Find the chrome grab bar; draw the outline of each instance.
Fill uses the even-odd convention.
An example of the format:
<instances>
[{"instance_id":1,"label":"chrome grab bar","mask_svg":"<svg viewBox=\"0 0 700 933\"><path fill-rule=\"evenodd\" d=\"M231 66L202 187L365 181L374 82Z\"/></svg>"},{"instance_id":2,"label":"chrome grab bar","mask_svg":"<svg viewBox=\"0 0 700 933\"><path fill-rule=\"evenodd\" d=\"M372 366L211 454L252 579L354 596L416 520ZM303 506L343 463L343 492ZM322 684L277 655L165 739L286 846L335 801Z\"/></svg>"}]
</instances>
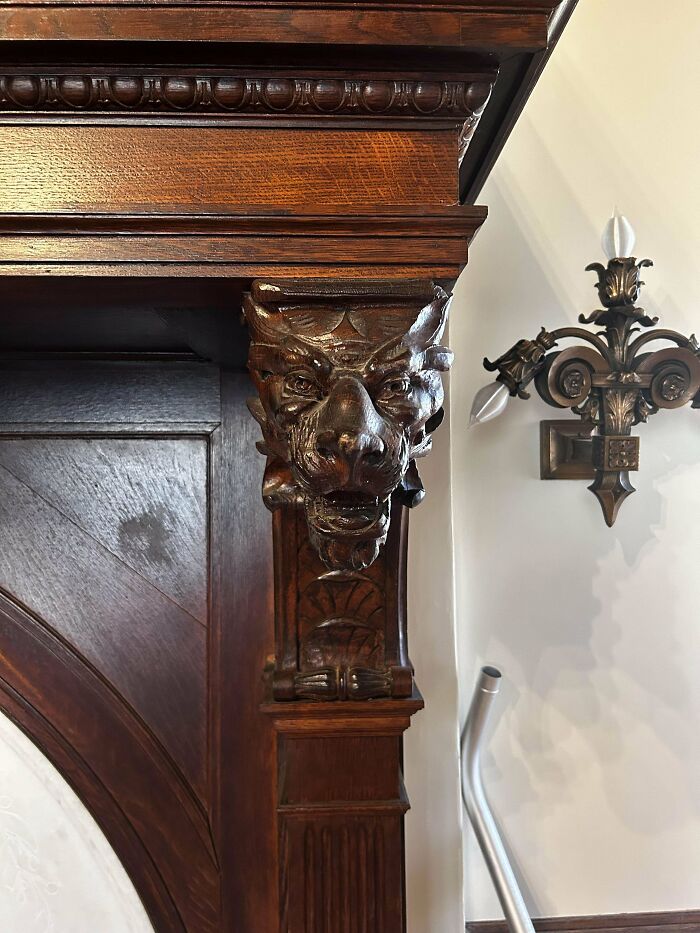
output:
<instances>
[{"instance_id":1,"label":"chrome grab bar","mask_svg":"<svg viewBox=\"0 0 700 933\"><path fill-rule=\"evenodd\" d=\"M465 726L462 741L462 789L464 802L504 913L505 918L511 933L534 933L534 928L484 792L480 764L480 758L484 733L495 698L499 692L501 672L493 667L484 667L480 672Z\"/></svg>"}]
</instances>

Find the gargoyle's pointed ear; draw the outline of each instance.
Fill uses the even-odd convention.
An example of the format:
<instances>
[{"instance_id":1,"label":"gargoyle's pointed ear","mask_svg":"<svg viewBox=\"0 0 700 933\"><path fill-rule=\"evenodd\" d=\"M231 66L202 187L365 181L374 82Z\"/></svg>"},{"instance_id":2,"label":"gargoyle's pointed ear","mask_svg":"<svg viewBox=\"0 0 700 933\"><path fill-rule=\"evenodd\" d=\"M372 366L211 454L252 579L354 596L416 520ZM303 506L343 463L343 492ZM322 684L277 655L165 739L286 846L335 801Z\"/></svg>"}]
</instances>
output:
<instances>
[{"instance_id":1,"label":"gargoyle's pointed ear","mask_svg":"<svg viewBox=\"0 0 700 933\"><path fill-rule=\"evenodd\" d=\"M289 336L290 329L285 317L271 300L278 295L280 290L275 286L256 282L253 287L253 291L245 295L243 303L243 313L250 329L253 341L256 342L277 344L281 342ZM271 303L267 305L262 303L265 297L269 298Z\"/></svg>"},{"instance_id":2,"label":"gargoyle's pointed ear","mask_svg":"<svg viewBox=\"0 0 700 933\"><path fill-rule=\"evenodd\" d=\"M423 354L425 368L432 368L441 371L449 370L454 355L448 348L439 345L447 323L451 296L438 286L434 286L434 300L419 311L410 329L398 340L388 342L373 355L389 360L395 360L404 357L408 359Z\"/></svg>"},{"instance_id":3,"label":"gargoyle's pointed ear","mask_svg":"<svg viewBox=\"0 0 700 933\"><path fill-rule=\"evenodd\" d=\"M434 300L420 311L415 322L404 337L403 342L404 346L414 351L423 351L439 343L444 332L447 322L451 297L440 286L435 286L435 295Z\"/></svg>"}]
</instances>

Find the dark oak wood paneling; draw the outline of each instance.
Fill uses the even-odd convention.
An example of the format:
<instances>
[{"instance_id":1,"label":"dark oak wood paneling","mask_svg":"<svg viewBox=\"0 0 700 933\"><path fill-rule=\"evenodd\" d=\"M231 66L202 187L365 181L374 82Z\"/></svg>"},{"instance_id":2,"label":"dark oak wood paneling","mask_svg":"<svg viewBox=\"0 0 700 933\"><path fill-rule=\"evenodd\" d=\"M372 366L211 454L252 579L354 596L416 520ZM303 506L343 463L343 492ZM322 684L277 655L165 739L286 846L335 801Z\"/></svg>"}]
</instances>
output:
<instances>
[{"instance_id":1,"label":"dark oak wood paneling","mask_svg":"<svg viewBox=\"0 0 700 933\"><path fill-rule=\"evenodd\" d=\"M218 423L221 418L217 370L213 367L183 363L84 362L79 367L73 362L15 362L6 359L0 368L1 421L19 425L40 423L79 424L125 424L127 433L131 424L151 424ZM66 330L64 348L70 345L71 337Z\"/></svg>"},{"instance_id":2,"label":"dark oak wood paneling","mask_svg":"<svg viewBox=\"0 0 700 933\"><path fill-rule=\"evenodd\" d=\"M280 929L286 933L403 933L405 926L403 883L403 818L408 806L400 770L401 736L410 723L410 716L423 706L418 695L410 699L357 704L347 712L347 704L319 703L269 704L265 707L279 735L279 758L286 763L280 773L278 807L280 842Z\"/></svg>"},{"instance_id":3,"label":"dark oak wood paneling","mask_svg":"<svg viewBox=\"0 0 700 933\"><path fill-rule=\"evenodd\" d=\"M277 776L276 744L271 722L260 710L266 694L262 673L274 647L272 597L272 547L269 516L259 498L263 458L251 454L258 436L257 426L242 412L243 399L251 393L247 376L225 374L221 384L224 409L236 411L236 417L225 420L215 438L216 450L212 468L212 492L219 505L213 517L212 620L212 686L210 696L213 723L211 769L217 775L213 805L213 826L221 841L220 864L224 885L224 918L221 931L257 930L277 933L279 922L277 874L277 823L275 811Z\"/></svg>"},{"instance_id":4,"label":"dark oak wood paneling","mask_svg":"<svg viewBox=\"0 0 700 933\"><path fill-rule=\"evenodd\" d=\"M21 458L5 452L5 444L0 440L0 527L4 543L0 563L0 586L18 602L48 622L52 630L104 676L141 719L148 723L199 795L204 796L204 751L206 744L206 628L138 572L131 569L109 545L61 509L60 503L47 492L32 488L28 471L18 459L30 461L37 444L23 440ZM118 486L112 490L128 518L116 521L115 534L124 533L124 522L144 522L143 513L136 511ZM70 453L55 451L58 483L65 471L84 469L87 465ZM164 534L164 521L157 511L146 512L150 538ZM138 535L130 533L130 544L138 547ZM157 469L157 462L149 460L147 470Z\"/></svg>"},{"instance_id":5,"label":"dark oak wood paneling","mask_svg":"<svg viewBox=\"0 0 700 933\"><path fill-rule=\"evenodd\" d=\"M51 624L22 609L0 590L0 631L2 639L0 662L0 708L21 726L73 786L102 827L131 876L157 930L214 933L220 930L218 923L219 884L216 857L212 849L208 822L187 784L145 726L104 677L52 631Z\"/></svg>"},{"instance_id":6,"label":"dark oak wood paneling","mask_svg":"<svg viewBox=\"0 0 700 933\"><path fill-rule=\"evenodd\" d=\"M244 406L248 380L202 363L124 362L5 362L0 378L4 422L0 427L0 707L14 717L68 778L96 816L132 876L158 930L218 933L225 929L274 929L277 910L269 881L276 877L275 742L270 719L258 710L264 696L260 674L271 646L269 519L259 499L258 463L241 455L255 429ZM220 887L222 864L229 880L225 890Z\"/></svg>"}]
</instances>

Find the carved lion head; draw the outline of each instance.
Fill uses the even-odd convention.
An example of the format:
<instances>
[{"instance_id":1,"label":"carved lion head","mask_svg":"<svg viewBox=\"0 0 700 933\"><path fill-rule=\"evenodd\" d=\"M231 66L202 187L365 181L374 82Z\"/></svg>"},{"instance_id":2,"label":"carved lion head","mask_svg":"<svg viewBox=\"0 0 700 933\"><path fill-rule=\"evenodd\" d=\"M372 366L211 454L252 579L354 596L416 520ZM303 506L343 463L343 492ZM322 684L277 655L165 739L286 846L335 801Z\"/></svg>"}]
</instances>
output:
<instances>
[{"instance_id":1,"label":"carved lion head","mask_svg":"<svg viewBox=\"0 0 700 933\"><path fill-rule=\"evenodd\" d=\"M292 500L304 505L312 541L326 564L333 568L363 569L375 559L389 529L391 495L404 481L411 462L430 451L432 430L440 422L443 390L440 374L449 368L453 354L440 343L446 323L449 297L440 287L412 282L402 285L308 282L255 283L243 306L252 336L249 366L260 397L249 404L264 433L263 452L269 455L264 494L270 508Z\"/></svg>"}]
</instances>

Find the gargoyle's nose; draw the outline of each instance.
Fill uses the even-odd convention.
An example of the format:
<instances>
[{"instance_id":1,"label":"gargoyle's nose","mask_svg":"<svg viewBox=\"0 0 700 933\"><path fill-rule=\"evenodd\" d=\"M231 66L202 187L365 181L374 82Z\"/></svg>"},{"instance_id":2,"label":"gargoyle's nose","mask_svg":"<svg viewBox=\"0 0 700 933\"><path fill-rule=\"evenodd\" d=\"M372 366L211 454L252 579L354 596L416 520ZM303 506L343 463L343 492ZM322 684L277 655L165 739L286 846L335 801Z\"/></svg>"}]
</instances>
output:
<instances>
[{"instance_id":1,"label":"gargoyle's nose","mask_svg":"<svg viewBox=\"0 0 700 933\"><path fill-rule=\"evenodd\" d=\"M369 466L379 464L386 453L386 444L382 437L382 421L366 389L359 380L349 377L343 377L335 384L325 404L318 426L316 438L316 450L324 456L343 459L353 471L359 466Z\"/></svg>"},{"instance_id":2,"label":"gargoyle's nose","mask_svg":"<svg viewBox=\"0 0 700 933\"><path fill-rule=\"evenodd\" d=\"M317 435L316 447L318 451L324 455L330 454L339 455L352 464L358 463L375 464L381 460L386 448L384 441L375 434L343 432L339 434L332 431L322 432Z\"/></svg>"}]
</instances>

